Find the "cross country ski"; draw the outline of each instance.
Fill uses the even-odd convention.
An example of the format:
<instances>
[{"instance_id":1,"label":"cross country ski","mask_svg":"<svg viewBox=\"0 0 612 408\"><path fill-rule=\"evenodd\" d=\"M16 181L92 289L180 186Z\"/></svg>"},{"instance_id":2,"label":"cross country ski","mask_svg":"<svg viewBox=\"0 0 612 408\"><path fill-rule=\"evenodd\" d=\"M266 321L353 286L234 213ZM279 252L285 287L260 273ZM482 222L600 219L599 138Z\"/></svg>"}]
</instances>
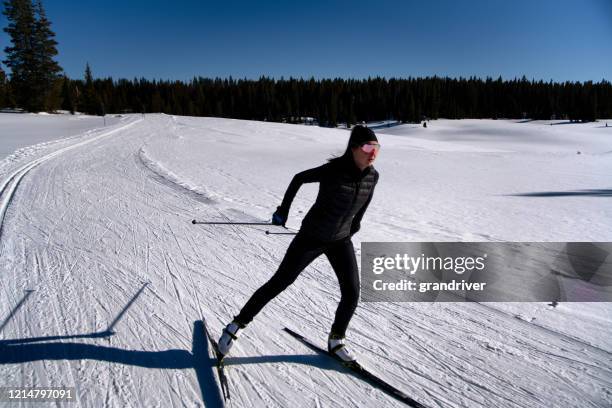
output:
<instances>
[{"instance_id":1,"label":"cross country ski","mask_svg":"<svg viewBox=\"0 0 612 408\"><path fill-rule=\"evenodd\" d=\"M327 355L337 361L344 366L372 385L411 407L416 408L426 408L426 407L403 392L385 381L364 367L356 361L350 362L346 362L339 359L333 354L332 354L320 347L312 341L296 332L290 329L285 327L284 331L288 333L315 352Z\"/></svg>"},{"instance_id":2,"label":"cross country ski","mask_svg":"<svg viewBox=\"0 0 612 408\"><path fill-rule=\"evenodd\" d=\"M223 395L224 401L228 402L227 401L230 397L229 385L225 371L225 368L223 360L224 356L219 352L218 344L211 335L207 327L205 318L203 320L203 325L206 336L208 340L212 346L215 356L216 360L216 366L219 379L220 385Z\"/></svg>"}]
</instances>

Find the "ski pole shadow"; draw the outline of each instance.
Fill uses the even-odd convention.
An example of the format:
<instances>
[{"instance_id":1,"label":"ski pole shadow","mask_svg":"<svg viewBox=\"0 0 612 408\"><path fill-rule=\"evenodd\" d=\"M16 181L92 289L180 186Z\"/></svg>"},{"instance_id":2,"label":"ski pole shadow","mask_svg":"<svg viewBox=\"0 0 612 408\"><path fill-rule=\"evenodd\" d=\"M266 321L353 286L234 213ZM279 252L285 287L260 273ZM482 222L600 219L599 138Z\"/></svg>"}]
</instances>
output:
<instances>
[{"instance_id":1,"label":"ski pole shadow","mask_svg":"<svg viewBox=\"0 0 612 408\"><path fill-rule=\"evenodd\" d=\"M148 282L143 284L143 285L126 305L118 314L116 318L112 321L106 329L101 331L85 334L62 335L37 337L17 339L0 340L0 345L11 345L29 343L54 341L61 340L91 338L108 338L115 334L114 328L123 317L128 310L134 303L148 285ZM0 328L0 332L4 328L10 319L14 316L16 312L23 304L31 294L33 291L29 290L21 301L17 305L10 314Z\"/></svg>"},{"instance_id":2,"label":"ski pole shadow","mask_svg":"<svg viewBox=\"0 0 612 408\"><path fill-rule=\"evenodd\" d=\"M118 322L122 319L124 315L131 306L134 303L144 290L149 284L151 282L145 282L141 288L138 291L126 305L108 327L106 331L111 332L113 332L114 327L116 326Z\"/></svg>"},{"instance_id":3,"label":"ski pole shadow","mask_svg":"<svg viewBox=\"0 0 612 408\"><path fill-rule=\"evenodd\" d=\"M30 295L35 291L33 290L25 290L26 293L23 297L11 311L7 317L4 321L0 326L0 333L5 328L8 323L16 313L23 305L27 300Z\"/></svg>"},{"instance_id":4,"label":"ski pole shadow","mask_svg":"<svg viewBox=\"0 0 612 408\"><path fill-rule=\"evenodd\" d=\"M0 346L12 346L20 344L36 343L60 340L76 339L99 338L108 338L115 334L114 332L110 331L103 331L86 334L80 334L57 336L46 336L29 338L15 339L0 340Z\"/></svg>"},{"instance_id":5,"label":"ski pole shadow","mask_svg":"<svg viewBox=\"0 0 612 408\"><path fill-rule=\"evenodd\" d=\"M239 365L262 364L287 363L306 365L328 370L336 368L334 362L329 359L328 357L320 355L313 354L311 355L273 355L263 356L241 357L225 357L224 362L225 366Z\"/></svg>"}]
</instances>

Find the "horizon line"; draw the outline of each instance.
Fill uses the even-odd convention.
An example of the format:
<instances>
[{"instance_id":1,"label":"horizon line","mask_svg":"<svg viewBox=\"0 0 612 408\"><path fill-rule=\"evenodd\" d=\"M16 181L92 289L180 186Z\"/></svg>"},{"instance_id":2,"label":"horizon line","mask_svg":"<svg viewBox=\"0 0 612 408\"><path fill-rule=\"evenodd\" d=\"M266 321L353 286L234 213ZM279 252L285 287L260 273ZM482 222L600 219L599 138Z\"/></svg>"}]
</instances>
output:
<instances>
[{"instance_id":1,"label":"horizon line","mask_svg":"<svg viewBox=\"0 0 612 408\"><path fill-rule=\"evenodd\" d=\"M211 76L195 75L188 79L173 79L157 77L150 78L142 76L130 78L126 77L98 76L93 75L93 80L126 80L131 81L135 79L140 80L144 79L149 81L164 82L191 82L195 79L215 80L256 81L263 79L278 81L284 81L295 80L302 81L349 80L364 81L374 79L379 79L388 81L392 80L439 79L464 80L480 80L485 81L489 79L496 81L501 80L503 82L521 80L525 79L529 82L538 82L559 84L570 83L576 84L577 83L583 84L589 82L596 84L607 83L612 82L608 79L603 77L598 80L593 79L583 80L563 80L559 81L551 78L547 80L541 78L537 79L533 77L530 80L526 75L510 77L505 77L502 75L493 76L489 75L483 77L474 75L468 76L433 75L419 76L388 76L381 75L362 77L350 77L336 76L332 77L312 76L308 77L300 76L287 76L261 75L257 77L245 76L238 77L231 75L225 76ZM72 78L65 73L59 77L66 77L72 80L82 80L85 78Z\"/></svg>"}]
</instances>

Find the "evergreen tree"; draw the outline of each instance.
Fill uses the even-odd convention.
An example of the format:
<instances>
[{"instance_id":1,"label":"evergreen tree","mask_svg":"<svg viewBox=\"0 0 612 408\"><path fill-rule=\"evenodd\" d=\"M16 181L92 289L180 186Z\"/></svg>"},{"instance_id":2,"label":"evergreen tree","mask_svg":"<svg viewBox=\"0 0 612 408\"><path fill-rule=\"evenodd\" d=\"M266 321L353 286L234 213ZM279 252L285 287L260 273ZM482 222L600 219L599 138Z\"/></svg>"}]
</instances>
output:
<instances>
[{"instance_id":1,"label":"evergreen tree","mask_svg":"<svg viewBox=\"0 0 612 408\"><path fill-rule=\"evenodd\" d=\"M11 69L11 87L17 104L26 110L35 112L45 109L53 109L54 98L52 93L57 86L58 73L62 70L53 58L57 53L53 32L40 0L33 5L31 0L5 0L3 13L7 18L9 25L3 30L10 36L11 46L5 48L6 59L4 63Z\"/></svg>"},{"instance_id":2,"label":"evergreen tree","mask_svg":"<svg viewBox=\"0 0 612 408\"><path fill-rule=\"evenodd\" d=\"M68 111L72 114L74 114L76 110L76 91L73 86L70 80L67 76L64 76L62 81L61 100L62 100L61 105L61 109Z\"/></svg>"},{"instance_id":3,"label":"evergreen tree","mask_svg":"<svg viewBox=\"0 0 612 408\"><path fill-rule=\"evenodd\" d=\"M4 2L4 8L3 13L7 18L9 25L3 29L10 36L11 46L5 47L6 60L3 61L11 71L11 87L17 104L24 109L31 110L33 103L32 99L34 94L32 87L34 80L32 70L35 65L35 61L33 41L35 26L34 12L30 0L9 0Z\"/></svg>"},{"instance_id":4,"label":"evergreen tree","mask_svg":"<svg viewBox=\"0 0 612 408\"><path fill-rule=\"evenodd\" d=\"M60 76L58 75L62 70L54 58L58 53L56 48L57 44L54 38L55 34L51 29L51 24L46 15L41 0L37 0L34 4L35 20L34 29L34 50L36 63L35 80L35 86L38 98L37 105L46 110L53 110L59 108L59 104Z\"/></svg>"},{"instance_id":5,"label":"evergreen tree","mask_svg":"<svg viewBox=\"0 0 612 408\"><path fill-rule=\"evenodd\" d=\"M8 100L7 95L8 91L7 86L6 75L4 71L0 65L0 109L8 106Z\"/></svg>"},{"instance_id":6,"label":"evergreen tree","mask_svg":"<svg viewBox=\"0 0 612 408\"><path fill-rule=\"evenodd\" d=\"M157 89L153 95L151 102L151 106L149 110L154 113L158 113L163 112L162 104L163 104L162 98L160 93Z\"/></svg>"},{"instance_id":7,"label":"evergreen tree","mask_svg":"<svg viewBox=\"0 0 612 408\"><path fill-rule=\"evenodd\" d=\"M99 107L100 105L94 84L94 81L91 69L87 62L86 66L84 79L85 81L80 102L81 110L85 113L94 115L99 113Z\"/></svg>"},{"instance_id":8,"label":"evergreen tree","mask_svg":"<svg viewBox=\"0 0 612 408\"><path fill-rule=\"evenodd\" d=\"M415 123L419 121L420 119L416 116L418 116L416 111L415 102L414 98L412 93L410 93L408 101L407 112L406 117L409 122Z\"/></svg>"}]
</instances>

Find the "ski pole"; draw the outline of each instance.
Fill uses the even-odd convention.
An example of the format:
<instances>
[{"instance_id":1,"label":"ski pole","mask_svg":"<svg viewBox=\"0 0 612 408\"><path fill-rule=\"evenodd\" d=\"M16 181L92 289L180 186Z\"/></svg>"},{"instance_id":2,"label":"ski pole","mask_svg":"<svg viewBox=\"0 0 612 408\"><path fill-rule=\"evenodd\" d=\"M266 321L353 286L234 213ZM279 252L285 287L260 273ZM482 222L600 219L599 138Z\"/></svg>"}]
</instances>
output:
<instances>
[{"instance_id":1,"label":"ski pole","mask_svg":"<svg viewBox=\"0 0 612 408\"><path fill-rule=\"evenodd\" d=\"M270 226L271 225L276 225L269 222L212 222L200 221L192 220L192 224L209 225L266 225ZM298 232L273 232L266 230L266 234L294 235ZM277 226L290 230L288 227L280 225Z\"/></svg>"},{"instance_id":2,"label":"ski pole","mask_svg":"<svg viewBox=\"0 0 612 408\"><path fill-rule=\"evenodd\" d=\"M267 230L264 232L268 235L295 235L298 233L296 232L272 232Z\"/></svg>"},{"instance_id":3,"label":"ski pole","mask_svg":"<svg viewBox=\"0 0 612 408\"><path fill-rule=\"evenodd\" d=\"M192 224L216 225L275 225L270 222L209 222L192 220Z\"/></svg>"}]
</instances>

